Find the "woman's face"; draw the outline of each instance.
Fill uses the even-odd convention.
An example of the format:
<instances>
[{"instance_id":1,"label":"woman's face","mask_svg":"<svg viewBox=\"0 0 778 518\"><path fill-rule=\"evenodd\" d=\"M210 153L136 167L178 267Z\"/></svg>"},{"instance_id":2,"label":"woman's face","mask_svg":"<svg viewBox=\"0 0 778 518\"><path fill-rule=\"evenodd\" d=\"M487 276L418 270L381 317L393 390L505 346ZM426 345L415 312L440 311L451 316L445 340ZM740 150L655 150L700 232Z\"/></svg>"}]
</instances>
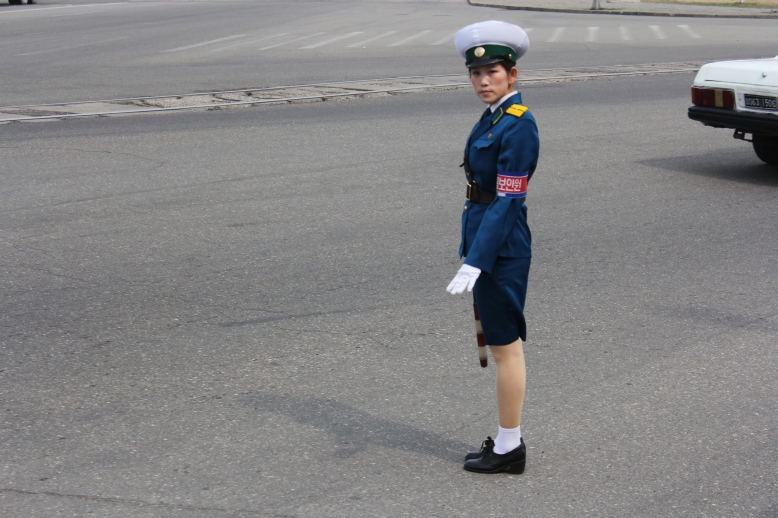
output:
<instances>
[{"instance_id":1,"label":"woman's face","mask_svg":"<svg viewBox=\"0 0 778 518\"><path fill-rule=\"evenodd\" d=\"M470 69L470 78L476 94L485 104L492 104L511 92L514 84L517 78L518 71L514 66L508 74L502 65L498 63L497 64L487 65Z\"/></svg>"}]
</instances>

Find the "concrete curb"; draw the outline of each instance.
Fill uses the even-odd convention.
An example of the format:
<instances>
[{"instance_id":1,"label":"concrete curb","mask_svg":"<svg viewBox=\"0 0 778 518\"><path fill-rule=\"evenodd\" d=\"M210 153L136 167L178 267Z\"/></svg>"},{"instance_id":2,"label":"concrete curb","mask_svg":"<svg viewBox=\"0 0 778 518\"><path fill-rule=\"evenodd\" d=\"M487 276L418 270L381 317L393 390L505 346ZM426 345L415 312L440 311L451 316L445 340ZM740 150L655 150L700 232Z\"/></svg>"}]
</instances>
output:
<instances>
[{"instance_id":1,"label":"concrete curb","mask_svg":"<svg viewBox=\"0 0 778 518\"><path fill-rule=\"evenodd\" d=\"M682 13L658 12L630 11L619 11L603 9L602 10L580 9L556 8L549 8L529 6L520 6L493 4L482 2L475 0L468 0L469 5L473 6L505 9L545 12L584 14L599 14L618 15L641 16L682 17L711 18L734 18L757 19L778 19L778 14L745 14L741 15L731 14L715 14L693 13L684 12Z\"/></svg>"}]
</instances>

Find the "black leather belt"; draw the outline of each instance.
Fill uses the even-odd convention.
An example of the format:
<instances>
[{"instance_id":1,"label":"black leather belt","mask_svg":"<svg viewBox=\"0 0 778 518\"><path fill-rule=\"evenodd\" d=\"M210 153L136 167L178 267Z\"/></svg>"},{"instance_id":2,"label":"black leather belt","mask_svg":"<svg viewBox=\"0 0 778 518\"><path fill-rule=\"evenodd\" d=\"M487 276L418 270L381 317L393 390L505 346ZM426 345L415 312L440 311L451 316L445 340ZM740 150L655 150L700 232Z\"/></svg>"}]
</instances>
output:
<instances>
[{"instance_id":1,"label":"black leather belt","mask_svg":"<svg viewBox=\"0 0 778 518\"><path fill-rule=\"evenodd\" d=\"M484 190L475 182L474 176L469 166L467 155L465 155L463 162L459 167L464 167L468 181L466 195L466 199L475 203L480 203L489 204L493 202L496 196L495 192Z\"/></svg>"},{"instance_id":2,"label":"black leather belt","mask_svg":"<svg viewBox=\"0 0 778 518\"><path fill-rule=\"evenodd\" d=\"M489 204L493 202L496 196L496 192L487 191L481 188L475 182L467 184L466 199L472 202L476 203L480 203Z\"/></svg>"}]
</instances>

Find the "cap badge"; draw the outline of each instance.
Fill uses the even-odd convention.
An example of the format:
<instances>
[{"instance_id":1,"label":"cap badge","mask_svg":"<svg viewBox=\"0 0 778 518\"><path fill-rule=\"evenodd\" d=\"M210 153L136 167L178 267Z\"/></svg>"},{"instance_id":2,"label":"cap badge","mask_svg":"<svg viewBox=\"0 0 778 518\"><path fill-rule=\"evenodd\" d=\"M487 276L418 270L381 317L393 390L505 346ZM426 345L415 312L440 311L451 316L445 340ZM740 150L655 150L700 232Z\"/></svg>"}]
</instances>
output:
<instances>
[{"instance_id":1,"label":"cap badge","mask_svg":"<svg viewBox=\"0 0 778 518\"><path fill-rule=\"evenodd\" d=\"M486 52L484 48L483 47L479 47L475 49L474 53L475 57L480 58L480 57L484 56L485 52Z\"/></svg>"}]
</instances>

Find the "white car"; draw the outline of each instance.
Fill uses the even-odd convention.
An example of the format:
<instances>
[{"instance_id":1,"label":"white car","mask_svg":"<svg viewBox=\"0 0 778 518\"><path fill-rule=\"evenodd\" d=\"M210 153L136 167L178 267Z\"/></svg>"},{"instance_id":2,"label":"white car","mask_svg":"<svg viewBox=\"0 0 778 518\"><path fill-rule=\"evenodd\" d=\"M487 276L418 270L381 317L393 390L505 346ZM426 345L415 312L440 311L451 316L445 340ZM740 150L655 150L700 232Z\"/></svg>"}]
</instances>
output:
<instances>
[{"instance_id":1,"label":"white car","mask_svg":"<svg viewBox=\"0 0 778 518\"><path fill-rule=\"evenodd\" d=\"M752 142L756 155L767 164L778 165L778 55L774 58L715 62L704 65L699 71L692 85L692 101L694 106L690 107L688 113L689 118L713 127L735 129L734 138Z\"/></svg>"}]
</instances>

